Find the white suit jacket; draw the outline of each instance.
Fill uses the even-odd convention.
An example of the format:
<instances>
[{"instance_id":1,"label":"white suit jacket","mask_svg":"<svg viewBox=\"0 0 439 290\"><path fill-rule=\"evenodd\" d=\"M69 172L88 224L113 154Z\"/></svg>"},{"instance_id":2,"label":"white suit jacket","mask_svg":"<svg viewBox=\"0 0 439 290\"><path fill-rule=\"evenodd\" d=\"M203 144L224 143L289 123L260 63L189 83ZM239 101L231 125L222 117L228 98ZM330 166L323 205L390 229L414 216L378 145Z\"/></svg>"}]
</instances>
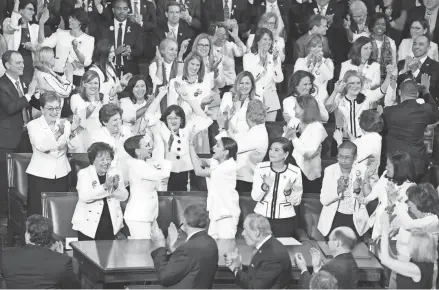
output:
<instances>
[{"instance_id":1,"label":"white suit jacket","mask_svg":"<svg viewBox=\"0 0 439 290\"><path fill-rule=\"evenodd\" d=\"M363 91L361 92L363 92L372 88L375 88L380 85L381 81L381 69L379 63L375 62L369 65L369 64L365 65L362 71L359 70L359 66L353 65L350 60L346 60L348 61L343 62L341 66L341 69L339 79L343 80L345 73L350 70L358 71L367 79L371 81L371 82L370 86L364 86Z\"/></svg>"},{"instance_id":2,"label":"white suit jacket","mask_svg":"<svg viewBox=\"0 0 439 290\"><path fill-rule=\"evenodd\" d=\"M73 229L81 232L89 237L94 238L98 227L103 208L104 203L102 199L106 197L108 205L115 235L123 226L123 215L120 205L120 201L126 200L128 196L128 192L124 186L124 180L120 173L116 170L112 170L107 173L107 178L118 174L120 178L118 189L113 192L109 198L109 194L100 183L97 174L96 169L94 165L91 165L78 172L78 180L76 188L78 192L79 199L72 219Z\"/></svg>"},{"instance_id":3,"label":"white suit jacket","mask_svg":"<svg viewBox=\"0 0 439 290\"><path fill-rule=\"evenodd\" d=\"M321 235L327 236L332 226L333 221L339 205L339 197L337 193L337 188L338 180L342 174L340 167L338 163L326 167L325 171L322 186L320 197L320 201L323 206L319 219L317 228L323 234ZM357 172L358 170L363 181L367 167L365 162L357 164L354 164L350 174L350 179L352 183L357 177Z\"/></svg>"},{"instance_id":4,"label":"white suit jacket","mask_svg":"<svg viewBox=\"0 0 439 290\"><path fill-rule=\"evenodd\" d=\"M66 155L69 138L71 133L70 124L67 120L57 120L56 127L60 122L64 122L64 133L57 141L44 116L40 116L40 117L28 123L27 126L30 140L33 150L32 158L28 167L26 173L43 178L52 179L64 177L71 171L71 168Z\"/></svg>"},{"instance_id":5,"label":"white suit jacket","mask_svg":"<svg viewBox=\"0 0 439 290\"><path fill-rule=\"evenodd\" d=\"M152 222L157 219L159 211L157 189L158 191L158 181L159 181L170 176L172 166L172 162L165 160L158 162L144 161L130 157L127 162L130 187L130 196L125 211L124 216L125 220L145 222Z\"/></svg>"},{"instance_id":6,"label":"white suit jacket","mask_svg":"<svg viewBox=\"0 0 439 290\"><path fill-rule=\"evenodd\" d=\"M23 17L18 13L12 12L11 18L6 18L3 23L3 26L6 30L8 27L12 29L16 29L13 34L4 33L4 37L7 43L9 50L13 50L17 51L19 48L21 42L22 28L19 24L19 20ZM37 49L38 45L38 40L39 24L29 24L28 26L30 37L30 41Z\"/></svg>"}]
</instances>

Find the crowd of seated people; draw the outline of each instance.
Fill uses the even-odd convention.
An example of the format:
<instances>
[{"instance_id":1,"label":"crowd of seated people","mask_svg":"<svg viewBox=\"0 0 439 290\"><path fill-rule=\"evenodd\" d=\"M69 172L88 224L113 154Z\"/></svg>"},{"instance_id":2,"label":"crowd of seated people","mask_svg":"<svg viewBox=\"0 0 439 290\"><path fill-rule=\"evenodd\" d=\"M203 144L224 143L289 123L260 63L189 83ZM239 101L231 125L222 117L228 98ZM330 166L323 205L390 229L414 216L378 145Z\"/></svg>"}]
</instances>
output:
<instances>
[{"instance_id":1,"label":"crowd of seated people","mask_svg":"<svg viewBox=\"0 0 439 290\"><path fill-rule=\"evenodd\" d=\"M59 251L59 244L49 239L53 231L51 221L42 217L42 192L69 192L71 176L75 174L78 199L73 216L68 218L79 240L150 239L158 248L151 253L161 285L182 288L211 288L219 259L223 261L236 278L236 285L243 288L283 288L290 287L292 264L301 270L301 286L305 288L357 288L356 262L352 252L359 241L366 243L388 273L385 286L401 288L435 288L438 270L439 198L432 172L439 156L438 128L439 107L439 0L48 0L1 0L0 7L0 215L15 209L8 206L8 155L16 153L32 153L29 165L25 168L27 227L25 249L2 252L1 271L8 288L40 288L48 285L17 282L24 273L19 261L15 264L8 261L12 255L23 256L23 262L41 255L62 263L62 267L47 266L45 275L51 275L53 287L77 287L70 273L71 262L52 252ZM322 264L319 249L311 248L313 274L309 272L302 252L290 259L287 250L276 238L301 238L298 231L307 229L299 209L308 193L318 204L319 214L307 238L325 240L334 258L330 263ZM208 191L205 205L192 204L184 210L184 224L160 230L156 220L161 216L158 191L187 192L201 190ZM243 237L247 245L256 249L250 268L244 267L236 250L219 257L216 242ZM70 153L86 153L90 166L74 171L68 158ZM256 204L249 215L239 204L242 197L250 198ZM186 242L177 247L176 236L181 229L188 235ZM388 252L391 242L396 240L396 253ZM425 131L434 136L425 140ZM162 230L169 236L166 242Z\"/></svg>"}]
</instances>

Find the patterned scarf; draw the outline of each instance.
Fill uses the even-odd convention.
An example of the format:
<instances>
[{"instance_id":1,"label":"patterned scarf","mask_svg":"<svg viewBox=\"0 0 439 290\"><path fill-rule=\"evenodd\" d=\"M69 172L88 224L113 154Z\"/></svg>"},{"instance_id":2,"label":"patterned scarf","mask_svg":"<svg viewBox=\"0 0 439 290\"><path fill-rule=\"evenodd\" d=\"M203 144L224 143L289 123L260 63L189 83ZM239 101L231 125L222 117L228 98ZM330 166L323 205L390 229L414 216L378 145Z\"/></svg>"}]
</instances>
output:
<instances>
[{"instance_id":1,"label":"patterned scarf","mask_svg":"<svg viewBox=\"0 0 439 290\"><path fill-rule=\"evenodd\" d=\"M393 57L392 56L392 50L388 36L384 35L383 39L383 43L381 49L381 53L380 57L377 61L379 62L381 70L381 82L383 82L386 76L386 69L387 65L392 64ZM375 39L374 38L373 34L372 33L371 37L374 41L373 42L375 46L375 53L378 54L378 47Z\"/></svg>"}]
</instances>

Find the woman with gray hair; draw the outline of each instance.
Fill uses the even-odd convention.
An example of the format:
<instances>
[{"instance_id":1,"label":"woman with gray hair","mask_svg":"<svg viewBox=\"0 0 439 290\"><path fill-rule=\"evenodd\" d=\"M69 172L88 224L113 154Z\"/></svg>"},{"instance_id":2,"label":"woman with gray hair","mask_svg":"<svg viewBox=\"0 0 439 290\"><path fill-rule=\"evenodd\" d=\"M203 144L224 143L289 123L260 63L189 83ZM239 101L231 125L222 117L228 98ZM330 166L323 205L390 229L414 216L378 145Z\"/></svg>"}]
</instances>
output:
<instances>
[{"instance_id":1,"label":"woman with gray hair","mask_svg":"<svg viewBox=\"0 0 439 290\"><path fill-rule=\"evenodd\" d=\"M236 189L238 193L243 192L251 192L253 185L253 176L256 165L264 159L269 145L268 134L265 126L266 114L266 106L259 100L254 99L249 102L247 107L246 118L249 129L248 131L235 134L229 130L229 116L220 115L217 121L219 126L220 132L216 137L229 137L235 140L238 146L237 157L237 182Z\"/></svg>"}]
</instances>

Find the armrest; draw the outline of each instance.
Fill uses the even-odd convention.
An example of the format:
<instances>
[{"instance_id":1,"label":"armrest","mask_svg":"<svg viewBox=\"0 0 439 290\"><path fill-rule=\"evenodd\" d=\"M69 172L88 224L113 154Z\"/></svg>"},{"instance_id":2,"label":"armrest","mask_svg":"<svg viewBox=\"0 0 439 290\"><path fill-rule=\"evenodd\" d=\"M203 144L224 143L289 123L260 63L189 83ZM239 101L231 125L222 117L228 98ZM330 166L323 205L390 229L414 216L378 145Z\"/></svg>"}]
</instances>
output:
<instances>
[{"instance_id":1,"label":"armrest","mask_svg":"<svg viewBox=\"0 0 439 290\"><path fill-rule=\"evenodd\" d=\"M8 193L8 211L9 219L12 220L18 224L22 224L23 218L25 221L27 214L27 201L24 196L19 193L15 188L9 188Z\"/></svg>"},{"instance_id":2,"label":"armrest","mask_svg":"<svg viewBox=\"0 0 439 290\"><path fill-rule=\"evenodd\" d=\"M24 206L28 205L27 204L27 198L25 198L15 187L12 187L8 188L8 195L10 199L14 199L15 200Z\"/></svg>"},{"instance_id":3,"label":"armrest","mask_svg":"<svg viewBox=\"0 0 439 290\"><path fill-rule=\"evenodd\" d=\"M310 239L310 238L304 229L300 228L296 228L295 231L295 235L296 239L300 242L309 241Z\"/></svg>"}]
</instances>

